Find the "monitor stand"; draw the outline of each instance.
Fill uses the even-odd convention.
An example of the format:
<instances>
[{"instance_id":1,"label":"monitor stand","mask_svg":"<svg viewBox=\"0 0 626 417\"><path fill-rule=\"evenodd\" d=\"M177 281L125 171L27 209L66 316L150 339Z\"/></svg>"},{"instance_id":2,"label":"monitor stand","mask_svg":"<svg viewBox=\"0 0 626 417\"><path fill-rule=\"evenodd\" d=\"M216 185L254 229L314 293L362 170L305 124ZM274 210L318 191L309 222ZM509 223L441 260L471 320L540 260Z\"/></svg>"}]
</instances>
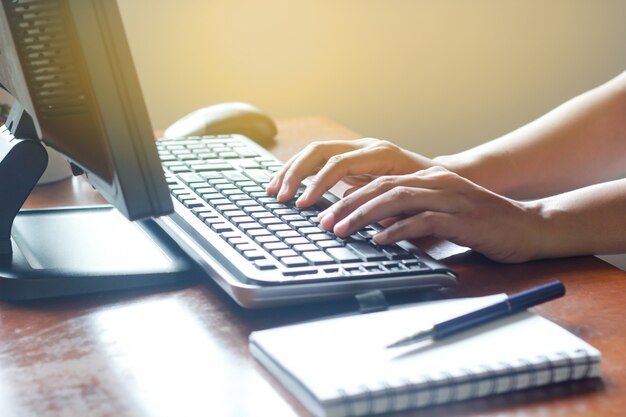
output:
<instances>
[{"instance_id":1,"label":"monitor stand","mask_svg":"<svg viewBox=\"0 0 626 417\"><path fill-rule=\"evenodd\" d=\"M20 209L47 166L47 153L38 140L16 139L4 125L0 129L0 300L23 300L188 282L201 275L195 265L153 220L130 222L111 206L92 206L38 209Z\"/></svg>"}]
</instances>

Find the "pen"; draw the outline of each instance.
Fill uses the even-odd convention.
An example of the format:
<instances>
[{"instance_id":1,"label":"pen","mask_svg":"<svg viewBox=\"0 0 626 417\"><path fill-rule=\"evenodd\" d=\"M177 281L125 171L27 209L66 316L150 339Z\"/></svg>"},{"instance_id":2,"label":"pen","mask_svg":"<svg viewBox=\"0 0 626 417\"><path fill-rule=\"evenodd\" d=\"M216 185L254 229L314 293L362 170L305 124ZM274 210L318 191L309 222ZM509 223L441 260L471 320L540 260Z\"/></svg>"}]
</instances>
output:
<instances>
[{"instance_id":1,"label":"pen","mask_svg":"<svg viewBox=\"0 0 626 417\"><path fill-rule=\"evenodd\" d=\"M488 306L454 318L430 326L397 341L387 346L389 348L409 345L427 339L438 340L491 321L523 311L530 307L561 297L565 294L565 286L559 281L555 281L517 293L507 297L507 299Z\"/></svg>"}]
</instances>

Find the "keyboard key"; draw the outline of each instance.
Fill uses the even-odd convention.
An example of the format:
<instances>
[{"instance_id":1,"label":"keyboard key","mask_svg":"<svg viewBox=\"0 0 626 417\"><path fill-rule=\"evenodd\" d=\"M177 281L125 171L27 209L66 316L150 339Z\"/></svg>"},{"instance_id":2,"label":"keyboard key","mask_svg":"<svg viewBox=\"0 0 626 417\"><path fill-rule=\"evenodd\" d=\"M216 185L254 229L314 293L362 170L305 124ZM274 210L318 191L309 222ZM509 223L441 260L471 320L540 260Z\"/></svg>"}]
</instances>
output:
<instances>
[{"instance_id":1,"label":"keyboard key","mask_svg":"<svg viewBox=\"0 0 626 417\"><path fill-rule=\"evenodd\" d=\"M261 243L265 243L280 242L280 240L276 237L272 235L265 235L261 236L255 236L254 238L256 242ZM263 229L257 229L260 230L265 230Z\"/></svg>"},{"instance_id":2,"label":"keyboard key","mask_svg":"<svg viewBox=\"0 0 626 417\"><path fill-rule=\"evenodd\" d=\"M292 209L288 209L284 208L286 209L278 209L274 210L274 213L278 216L289 215L294 214L298 214L298 212L296 210Z\"/></svg>"},{"instance_id":3,"label":"keyboard key","mask_svg":"<svg viewBox=\"0 0 626 417\"><path fill-rule=\"evenodd\" d=\"M339 247L337 248L331 248L327 250L327 253L335 259L340 263L356 262L362 259L353 252L347 248L343 247Z\"/></svg>"},{"instance_id":4,"label":"keyboard key","mask_svg":"<svg viewBox=\"0 0 626 417\"><path fill-rule=\"evenodd\" d=\"M269 204L265 204L265 207L270 210L274 211L275 210L284 210L289 208L289 206L285 204L281 203L267 203Z\"/></svg>"},{"instance_id":5,"label":"keyboard key","mask_svg":"<svg viewBox=\"0 0 626 417\"><path fill-rule=\"evenodd\" d=\"M209 183L214 186L220 184L229 184L229 181L223 178L219 173L214 173L218 176L215 178L213 178L209 180Z\"/></svg>"},{"instance_id":6,"label":"keyboard key","mask_svg":"<svg viewBox=\"0 0 626 417\"><path fill-rule=\"evenodd\" d=\"M247 199L249 199L249 196L237 188L233 188L235 189L228 189L222 190L222 194L227 197L231 199L231 201Z\"/></svg>"},{"instance_id":7,"label":"keyboard key","mask_svg":"<svg viewBox=\"0 0 626 417\"><path fill-rule=\"evenodd\" d=\"M242 183L238 183L239 186L244 188L241 189L245 192L250 193L251 196L256 197L261 197L265 195L267 195L262 187L256 186L246 186ZM260 193L257 196L256 193Z\"/></svg>"},{"instance_id":8,"label":"keyboard key","mask_svg":"<svg viewBox=\"0 0 626 417\"><path fill-rule=\"evenodd\" d=\"M167 168L171 171L171 172L176 174L181 175L185 173L191 173L191 169L184 165L179 165L181 166L171 166Z\"/></svg>"},{"instance_id":9,"label":"keyboard key","mask_svg":"<svg viewBox=\"0 0 626 417\"><path fill-rule=\"evenodd\" d=\"M290 215L286 215L282 216L282 218L284 221L291 222L301 221L305 220L303 216L296 214L292 214Z\"/></svg>"},{"instance_id":10,"label":"keyboard key","mask_svg":"<svg viewBox=\"0 0 626 417\"><path fill-rule=\"evenodd\" d=\"M232 227L229 224L225 223L212 223L210 225L213 230L218 233L227 232L233 231Z\"/></svg>"},{"instance_id":11,"label":"keyboard key","mask_svg":"<svg viewBox=\"0 0 626 417\"><path fill-rule=\"evenodd\" d=\"M266 211L263 209L262 209L259 211L249 212L250 211L244 209L244 211L251 213L250 214L250 216L256 219L269 218L274 217L274 215L270 212Z\"/></svg>"},{"instance_id":12,"label":"keyboard key","mask_svg":"<svg viewBox=\"0 0 626 417\"><path fill-rule=\"evenodd\" d=\"M300 237L300 236L297 231L291 230L282 230L277 232L276 231L276 236L280 238L293 238Z\"/></svg>"},{"instance_id":13,"label":"keyboard key","mask_svg":"<svg viewBox=\"0 0 626 417\"><path fill-rule=\"evenodd\" d=\"M220 217L214 216L209 216L211 217L202 218L202 219L206 224L211 225L217 223L223 223L223 221Z\"/></svg>"},{"instance_id":14,"label":"keyboard key","mask_svg":"<svg viewBox=\"0 0 626 417\"><path fill-rule=\"evenodd\" d=\"M301 255L310 262L315 265L334 263L333 259L325 253L321 251L315 251L313 252L305 252Z\"/></svg>"},{"instance_id":15,"label":"keyboard key","mask_svg":"<svg viewBox=\"0 0 626 417\"><path fill-rule=\"evenodd\" d=\"M267 229L273 231L280 231L293 230L290 226L281 222L282 223L276 224L271 224L267 226ZM291 237L289 236L284 236L287 237Z\"/></svg>"},{"instance_id":16,"label":"keyboard key","mask_svg":"<svg viewBox=\"0 0 626 417\"><path fill-rule=\"evenodd\" d=\"M224 183L222 184L217 184L213 187L218 190L236 189L239 188L235 185L230 183Z\"/></svg>"},{"instance_id":17,"label":"keyboard key","mask_svg":"<svg viewBox=\"0 0 626 417\"><path fill-rule=\"evenodd\" d=\"M261 197L257 198L257 200L258 202L266 204L267 203L278 203L278 201L275 197L269 196L264 196L266 197Z\"/></svg>"},{"instance_id":18,"label":"keyboard key","mask_svg":"<svg viewBox=\"0 0 626 417\"><path fill-rule=\"evenodd\" d=\"M266 257L261 251L257 250L249 250L243 252L243 255L246 259L251 260L255 260L266 259Z\"/></svg>"},{"instance_id":19,"label":"keyboard key","mask_svg":"<svg viewBox=\"0 0 626 417\"><path fill-rule=\"evenodd\" d=\"M245 157L254 157L258 156L258 153L246 147L233 147L232 149L233 151L238 153L240 156Z\"/></svg>"},{"instance_id":20,"label":"keyboard key","mask_svg":"<svg viewBox=\"0 0 626 417\"><path fill-rule=\"evenodd\" d=\"M263 170L262 170L249 169L245 171L245 173L249 178L258 183L261 183L269 181L269 176L267 172Z\"/></svg>"},{"instance_id":21,"label":"keyboard key","mask_svg":"<svg viewBox=\"0 0 626 417\"><path fill-rule=\"evenodd\" d=\"M229 238L227 239L229 244L232 246L234 246L248 243L248 240L242 237L235 237L233 238ZM227 233L225 233L221 236L223 236ZM229 233L231 232L226 232Z\"/></svg>"},{"instance_id":22,"label":"keyboard key","mask_svg":"<svg viewBox=\"0 0 626 417\"><path fill-rule=\"evenodd\" d=\"M298 255L298 253L291 249L281 249L279 250L273 250L271 253L273 256L278 258L296 256Z\"/></svg>"},{"instance_id":23,"label":"keyboard key","mask_svg":"<svg viewBox=\"0 0 626 417\"><path fill-rule=\"evenodd\" d=\"M230 217L246 216L246 214L244 211L240 210L233 210L229 211L224 211L222 214L227 217L232 218Z\"/></svg>"},{"instance_id":24,"label":"keyboard key","mask_svg":"<svg viewBox=\"0 0 626 417\"><path fill-rule=\"evenodd\" d=\"M240 207L248 207L252 206L257 207L262 207L256 201L249 199L247 200L240 200L235 203L236 204Z\"/></svg>"},{"instance_id":25,"label":"keyboard key","mask_svg":"<svg viewBox=\"0 0 626 417\"><path fill-rule=\"evenodd\" d=\"M314 233L316 234L311 234L307 235L307 238L315 242L327 240L332 240L336 239L332 235L325 233Z\"/></svg>"},{"instance_id":26,"label":"keyboard key","mask_svg":"<svg viewBox=\"0 0 626 417\"><path fill-rule=\"evenodd\" d=\"M271 213L267 211L264 207L260 206L245 206L247 207L242 207L243 210L248 213L258 213L256 212L268 213L268 215L272 215ZM253 214L252 214L253 216L255 215Z\"/></svg>"},{"instance_id":27,"label":"keyboard key","mask_svg":"<svg viewBox=\"0 0 626 417\"><path fill-rule=\"evenodd\" d=\"M311 227L312 225L310 222L306 221L293 221L295 222L290 222L290 225L295 228L298 229L306 227Z\"/></svg>"},{"instance_id":28,"label":"keyboard key","mask_svg":"<svg viewBox=\"0 0 626 417\"><path fill-rule=\"evenodd\" d=\"M221 173L224 177L229 179L232 181L243 181L248 180L248 177L241 172L233 170L234 171L225 171Z\"/></svg>"},{"instance_id":29,"label":"keyboard key","mask_svg":"<svg viewBox=\"0 0 626 417\"><path fill-rule=\"evenodd\" d=\"M232 162L236 164L242 169L249 170L257 169L261 169L263 167L262 166L254 161L250 160L240 160L236 161Z\"/></svg>"},{"instance_id":30,"label":"keyboard key","mask_svg":"<svg viewBox=\"0 0 626 417\"><path fill-rule=\"evenodd\" d=\"M247 231L247 234L252 237L268 236L272 236L271 232L265 229L253 229Z\"/></svg>"},{"instance_id":31,"label":"keyboard key","mask_svg":"<svg viewBox=\"0 0 626 417\"><path fill-rule=\"evenodd\" d=\"M223 198L215 199L211 199L209 202L210 204L214 206L227 205L231 205L231 201L222 197Z\"/></svg>"},{"instance_id":32,"label":"keyboard key","mask_svg":"<svg viewBox=\"0 0 626 417\"><path fill-rule=\"evenodd\" d=\"M210 180L218 178L222 178L220 173L218 172L202 172L198 174L206 180Z\"/></svg>"},{"instance_id":33,"label":"keyboard key","mask_svg":"<svg viewBox=\"0 0 626 417\"><path fill-rule=\"evenodd\" d=\"M246 215L242 216L233 217L229 220L232 220L230 221L236 224L253 222L254 220L249 216L244 216Z\"/></svg>"},{"instance_id":34,"label":"keyboard key","mask_svg":"<svg viewBox=\"0 0 626 417\"><path fill-rule=\"evenodd\" d=\"M237 226L240 228L240 229L245 231L253 229L260 229L264 228L258 223L254 222L250 222L248 223L242 223Z\"/></svg>"},{"instance_id":35,"label":"keyboard key","mask_svg":"<svg viewBox=\"0 0 626 417\"><path fill-rule=\"evenodd\" d=\"M387 270L392 271L404 271L406 270L401 263L400 263L396 261L386 261L388 262L383 262L382 264Z\"/></svg>"},{"instance_id":36,"label":"keyboard key","mask_svg":"<svg viewBox=\"0 0 626 417\"><path fill-rule=\"evenodd\" d=\"M339 242L335 240L324 240L322 241L318 241L317 240L316 245L323 249L339 247L343 247L342 243Z\"/></svg>"},{"instance_id":37,"label":"keyboard key","mask_svg":"<svg viewBox=\"0 0 626 417\"><path fill-rule=\"evenodd\" d=\"M324 233L325 235L325 231L317 227L310 226L312 227L307 227L299 229L299 232L307 235L311 234ZM318 240L322 240L324 239L320 239Z\"/></svg>"},{"instance_id":38,"label":"keyboard key","mask_svg":"<svg viewBox=\"0 0 626 417\"><path fill-rule=\"evenodd\" d=\"M216 192L214 193L207 193L201 194L201 196L204 200L210 202L208 203L213 204L212 202L215 200L223 199L223 198L222 194Z\"/></svg>"},{"instance_id":39,"label":"keyboard key","mask_svg":"<svg viewBox=\"0 0 626 417\"><path fill-rule=\"evenodd\" d=\"M304 266L308 265L308 263L304 257L300 256L291 256L293 257L288 257L282 258L279 260L287 266L294 266L292 267L300 266Z\"/></svg>"},{"instance_id":40,"label":"keyboard key","mask_svg":"<svg viewBox=\"0 0 626 417\"><path fill-rule=\"evenodd\" d=\"M282 220L276 217L267 217L259 219L259 223L266 225L279 224L283 224Z\"/></svg>"},{"instance_id":41,"label":"keyboard key","mask_svg":"<svg viewBox=\"0 0 626 417\"><path fill-rule=\"evenodd\" d=\"M243 236L240 232L236 231L232 232L227 232L222 234L221 236L226 239L243 238ZM239 242L242 243L244 242Z\"/></svg>"},{"instance_id":42,"label":"keyboard key","mask_svg":"<svg viewBox=\"0 0 626 417\"><path fill-rule=\"evenodd\" d=\"M293 249L299 252L312 251L318 251L319 249L316 245L312 244L299 244L293 246Z\"/></svg>"},{"instance_id":43,"label":"keyboard key","mask_svg":"<svg viewBox=\"0 0 626 417\"><path fill-rule=\"evenodd\" d=\"M308 275L312 274L316 274L318 271L318 269L314 267L304 267L300 268L291 268L285 271L283 271L283 275L288 276Z\"/></svg>"},{"instance_id":44,"label":"keyboard key","mask_svg":"<svg viewBox=\"0 0 626 417\"><path fill-rule=\"evenodd\" d=\"M306 244L310 243L306 238L302 237L290 237L284 239L284 242L289 245Z\"/></svg>"},{"instance_id":45,"label":"keyboard key","mask_svg":"<svg viewBox=\"0 0 626 417\"><path fill-rule=\"evenodd\" d=\"M245 243L241 244L237 244L235 247L236 250L240 252L244 252L250 250L255 250L256 248L256 246L252 244L248 243Z\"/></svg>"},{"instance_id":46,"label":"keyboard key","mask_svg":"<svg viewBox=\"0 0 626 417\"><path fill-rule=\"evenodd\" d=\"M386 247L382 247L383 252L391 259L394 260L409 259L413 257L413 255L409 253L402 248L397 246L384 246Z\"/></svg>"},{"instance_id":47,"label":"keyboard key","mask_svg":"<svg viewBox=\"0 0 626 417\"><path fill-rule=\"evenodd\" d=\"M261 260L257 260L253 263L258 269L263 270L268 270L277 269L273 261L266 259L259 259Z\"/></svg>"},{"instance_id":48,"label":"keyboard key","mask_svg":"<svg viewBox=\"0 0 626 417\"><path fill-rule=\"evenodd\" d=\"M220 217L214 212L198 212L196 213L199 218L203 220L212 219L216 219Z\"/></svg>"},{"instance_id":49,"label":"keyboard key","mask_svg":"<svg viewBox=\"0 0 626 417\"><path fill-rule=\"evenodd\" d=\"M361 256L362 259L366 261L371 261L384 260L388 258L385 255L376 249L365 242L354 242L346 244L348 248L349 248Z\"/></svg>"},{"instance_id":50,"label":"keyboard key","mask_svg":"<svg viewBox=\"0 0 626 417\"><path fill-rule=\"evenodd\" d=\"M264 243L263 246L266 250L270 251L275 250L280 250L289 249L289 248L285 243L278 241L274 242Z\"/></svg>"},{"instance_id":51,"label":"keyboard key","mask_svg":"<svg viewBox=\"0 0 626 417\"><path fill-rule=\"evenodd\" d=\"M186 207L191 209L203 207L205 206L205 202L201 200L197 199L198 200L187 200L182 203L186 206Z\"/></svg>"},{"instance_id":52,"label":"keyboard key","mask_svg":"<svg viewBox=\"0 0 626 417\"><path fill-rule=\"evenodd\" d=\"M220 205L214 205L215 209L221 213L228 211L236 210L239 208L235 205L231 204L222 204Z\"/></svg>"}]
</instances>

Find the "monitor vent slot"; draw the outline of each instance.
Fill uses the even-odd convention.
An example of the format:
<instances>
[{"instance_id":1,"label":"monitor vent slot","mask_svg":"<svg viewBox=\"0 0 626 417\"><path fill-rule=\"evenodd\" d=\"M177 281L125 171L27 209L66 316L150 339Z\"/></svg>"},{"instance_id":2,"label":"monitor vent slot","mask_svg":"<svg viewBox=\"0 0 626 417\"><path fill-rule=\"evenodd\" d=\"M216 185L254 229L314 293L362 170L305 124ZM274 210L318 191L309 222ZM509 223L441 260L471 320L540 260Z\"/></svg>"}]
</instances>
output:
<instances>
[{"instance_id":1,"label":"monitor vent slot","mask_svg":"<svg viewBox=\"0 0 626 417\"><path fill-rule=\"evenodd\" d=\"M35 107L39 117L54 117L83 114L88 112L79 70L72 56L72 47L66 28L69 22L65 22L64 5L60 0L19 0L11 3L10 20L17 34L15 40L21 59L24 72L27 77Z\"/></svg>"}]
</instances>

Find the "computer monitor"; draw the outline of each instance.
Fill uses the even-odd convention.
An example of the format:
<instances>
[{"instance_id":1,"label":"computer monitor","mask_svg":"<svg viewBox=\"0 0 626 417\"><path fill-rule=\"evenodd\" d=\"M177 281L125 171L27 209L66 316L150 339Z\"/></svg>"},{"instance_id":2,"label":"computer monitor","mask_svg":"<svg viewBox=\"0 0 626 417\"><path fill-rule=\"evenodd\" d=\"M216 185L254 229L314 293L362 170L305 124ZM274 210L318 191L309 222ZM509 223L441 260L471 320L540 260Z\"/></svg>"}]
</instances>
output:
<instances>
[{"instance_id":1,"label":"computer monitor","mask_svg":"<svg viewBox=\"0 0 626 417\"><path fill-rule=\"evenodd\" d=\"M76 174L84 174L88 180L125 218L132 220L162 216L174 210L157 152L151 127L116 2L111 0L2 0L0 11L0 86L15 98L6 124L0 128L0 196L0 253L2 257L0 271L0 298L7 298L7 287L15 286L16 298L28 298L116 287L111 278L145 274L139 281L149 283L148 277L180 270L177 261L166 262L175 255L169 254L156 270L140 266L149 263L163 251L161 237L149 236L142 242L142 234L159 233L145 229L138 234L109 208L30 213L13 220L46 166L48 160L40 140L65 155ZM118 260L101 255L106 251L115 251L116 236L107 232L102 222L119 234L118 244L129 238L146 251L137 254L150 258L122 263L120 267L110 267ZM51 281L46 290L37 295L37 279ZM62 289L49 287L61 281L65 279ZM86 276L92 277L91 284L79 280ZM69 245L70 251L58 250L63 245ZM151 249L149 241L160 240ZM29 286L29 291L21 291L20 287ZM72 286L83 288L73 292Z\"/></svg>"},{"instance_id":2,"label":"computer monitor","mask_svg":"<svg viewBox=\"0 0 626 417\"><path fill-rule=\"evenodd\" d=\"M74 166L85 172L88 179L104 197L129 219L137 219L170 213L173 208L153 139L153 134L115 1L53 0L3 1L0 16L1 49L0 60L0 85L11 93L18 104L13 105L14 114L10 116L6 126L17 139L40 140L67 156Z\"/></svg>"}]
</instances>

